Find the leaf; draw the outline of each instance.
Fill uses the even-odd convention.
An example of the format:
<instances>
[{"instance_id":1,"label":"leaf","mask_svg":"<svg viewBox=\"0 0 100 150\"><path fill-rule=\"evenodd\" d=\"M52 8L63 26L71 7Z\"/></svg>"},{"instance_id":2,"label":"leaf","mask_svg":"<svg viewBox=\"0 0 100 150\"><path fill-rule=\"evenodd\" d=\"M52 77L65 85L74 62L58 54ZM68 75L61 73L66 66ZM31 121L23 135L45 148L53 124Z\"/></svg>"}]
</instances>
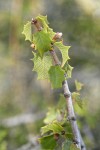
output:
<instances>
[{"instance_id":1,"label":"leaf","mask_svg":"<svg viewBox=\"0 0 100 150\"><path fill-rule=\"evenodd\" d=\"M60 98L58 102L57 108L60 109L64 109L65 111L66 107L66 101L64 96L62 95L64 94L60 94Z\"/></svg>"},{"instance_id":2,"label":"leaf","mask_svg":"<svg viewBox=\"0 0 100 150\"><path fill-rule=\"evenodd\" d=\"M47 19L47 16L44 16L40 15L35 18L39 21L41 22L39 23L41 23L43 27L45 32L48 32L51 39L51 41L56 33L52 30L54 29L51 29L48 25L49 23Z\"/></svg>"},{"instance_id":3,"label":"leaf","mask_svg":"<svg viewBox=\"0 0 100 150\"><path fill-rule=\"evenodd\" d=\"M40 21L40 22L42 25L45 31L47 31L48 25L49 23L47 19L47 16L44 16L40 15L35 18L39 21Z\"/></svg>"},{"instance_id":4,"label":"leaf","mask_svg":"<svg viewBox=\"0 0 100 150\"><path fill-rule=\"evenodd\" d=\"M79 150L81 149L77 148L75 144L72 144L70 148L70 150Z\"/></svg>"},{"instance_id":5,"label":"leaf","mask_svg":"<svg viewBox=\"0 0 100 150\"><path fill-rule=\"evenodd\" d=\"M50 36L51 39L51 41L56 33L52 30L54 29L48 27L48 30L47 30Z\"/></svg>"},{"instance_id":6,"label":"leaf","mask_svg":"<svg viewBox=\"0 0 100 150\"><path fill-rule=\"evenodd\" d=\"M61 125L60 122L54 121L53 122L41 128L41 131L42 135L50 131L51 131L55 134L56 133L61 134L62 131L64 131L64 129Z\"/></svg>"},{"instance_id":7,"label":"leaf","mask_svg":"<svg viewBox=\"0 0 100 150\"><path fill-rule=\"evenodd\" d=\"M62 145L62 150L71 150L70 147L72 143L71 141L66 140Z\"/></svg>"},{"instance_id":8,"label":"leaf","mask_svg":"<svg viewBox=\"0 0 100 150\"><path fill-rule=\"evenodd\" d=\"M48 73L49 73L51 84L53 88L58 88L62 87L62 83L64 80L64 72L65 74L64 70L61 69L60 66L51 66Z\"/></svg>"},{"instance_id":9,"label":"leaf","mask_svg":"<svg viewBox=\"0 0 100 150\"><path fill-rule=\"evenodd\" d=\"M52 65L52 61L51 57L47 55L48 56L44 55L43 59L42 59L34 53L34 58L32 59L34 63L34 66L33 71L36 71L38 75L38 79L48 79L49 81L49 77L48 70L49 70L51 65Z\"/></svg>"},{"instance_id":10,"label":"leaf","mask_svg":"<svg viewBox=\"0 0 100 150\"><path fill-rule=\"evenodd\" d=\"M65 71L67 75L67 78L71 78L73 67L72 67L67 63L69 62L66 62L63 68Z\"/></svg>"},{"instance_id":11,"label":"leaf","mask_svg":"<svg viewBox=\"0 0 100 150\"><path fill-rule=\"evenodd\" d=\"M83 86L84 85L76 80L75 81L76 90L79 91L82 89Z\"/></svg>"},{"instance_id":12,"label":"leaf","mask_svg":"<svg viewBox=\"0 0 100 150\"><path fill-rule=\"evenodd\" d=\"M54 139L54 135L47 135L49 136L45 136L41 138L39 138L39 141L41 145L43 150L54 150L56 146L56 140Z\"/></svg>"},{"instance_id":13,"label":"leaf","mask_svg":"<svg viewBox=\"0 0 100 150\"><path fill-rule=\"evenodd\" d=\"M55 42L54 44L60 51L62 55L62 68L64 66L66 62L69 58L68 53L68 49L69 51L70 46L68 46L62 45L64 44L60 41L61 42Z\"/></svg>"},{"instance_id":14,"label":"leaf","mask_svg":"<svg viewBox=\"0 0 100 150\"><path fill-rule=\"evenodd\" d=\"M53 121L57 119L57 112L55 108L49 108L48 112L47 112L45 120L44 118L44 123L47 124L52 122Z\"/></svg>"},{"instance_id":15,"label":"leaf","mask_svg":"<svg viewBox=\"0 0 100 150\"><path fill-rule=\"evenodd\" d=\"M26 35L25 36L25 40L29 40L31 43L31 36L32 38L31 31L31 22L27 21L29 22L25 25L24 24L24 28L22 34Z\"/></svg>"},{"instance_id":16,"label":"leaf","mask_svg":"<svg viewBox=\"0 0 100 150\"><path fill-rule=\"evenodd\" d=\"M81 109L82 107L83 109L83 102L81 98L79 93L77 92L73 92L72 95L72 99L75 100L75 101Z\"/></svg>"},{"instance_id":17,"label":"leaf","mask_svg":"<svg viewBox=\"0 0 100 150\"><path fill-rule=\"evenodd\" d=\"M62 150L79 150L79 148L77 148L75 144L72 143L72 141L66 140L62 145Z\"/></svg>"},{"instance_id":18,"label":"leaf","mask_svg":"<svg viewBox=\"0 0 100 150\"><path fill-rule=\"evenodd\" d=\"M51 48L51 40L48 32L47 34L43 29L42 31L38 32L35 33L33 37L33 42L35 45L35 49L38 50L40 57L42 58L45 52L49 51Z\"/></svg>"}]
</instances>

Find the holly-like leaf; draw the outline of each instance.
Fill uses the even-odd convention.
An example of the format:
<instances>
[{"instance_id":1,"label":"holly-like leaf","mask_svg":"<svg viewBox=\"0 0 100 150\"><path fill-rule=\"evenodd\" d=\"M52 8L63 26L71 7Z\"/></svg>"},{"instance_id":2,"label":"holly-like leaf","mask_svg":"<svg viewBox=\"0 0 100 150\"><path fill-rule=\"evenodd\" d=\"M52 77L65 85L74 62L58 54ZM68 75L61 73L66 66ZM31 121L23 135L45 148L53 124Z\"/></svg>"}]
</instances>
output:
<instances>
[{"instance_id":1,"label":"holly-like leaf","mask_svg":"<svg viewBox=\"0 0 100 150\"><path fill-rule=\"evenodd\" d=\"M56 146L56 140L54 139L54 135L47 135L49 136L45 136L41 138L39 138L40 145L41 143L42 150L54 150Z\"/></svg>"},{"instance_id":2,"label":"holly-like leaf","mask_svg":"<svg viewBox=\"0 0 100 150\"><path fill-rule=\"evenodd\" d=\"M71 67L68 63L68 61L67 61L64 66L63 69L65 70L67 77L67 78L71 78L73 67Z\"/></svg>"},{"instance_id":3,"label":"holly-like leaf","mask_svg":"<svg viewBox=\"0 0 100 150\"><path fill-rule=\"evenodd\" d=\"M29 40L31 43L32 38L31 40L32 36L31 31L31 22L28 22L25 26L24 24L24 28L22 34L26 35L25 36L25 40Z\"/></svg>"},{"instance_id":4,"label":"holly-like leaf","mask_svg":"<svg viewBox=\"0 0 100 150\"><path fill-rule=\"evenodd\" d=\"M44 16L40 15L36 17L36 18L41 24L42 25L45 32L49 33L51 39L51 41L56 33L52 30L54 29L51 29L48 25L49 23L47 19L47 16Z\"/></svg>"},{"instance_id":5,"label":"holly-like leaf","mask_svg":"<svg viewBox=\"0 0 100 150\"><path fill-rule=\"evenodd\" d=\"M64 128L61 126L60 122L54 121L53 122L41 128L41 131L42 135L50 131L51 131L55 134L56 133L61 134L62 132L63 130L64 132Z\"/></svg>"},{"instance_id":6,"label":"holly-like leaf","mask_svg":"<svg viewBox=\"0 0 100 150\"><path fill-rule=\"evenodd\" d=\"M70 46L67 46L63 45L62 41L58 42L55 42L54 44L60 51L62 55L62 68L64 66L66 62L69 58L68 53L68 49L69 51Z\"/></svg>"},{"instance_id":7,"label":"holly-like leaf","mask_svg":"<svg viewBox=\"0 0 100 150\"><path fill-rule=\"evenodd\" d=\"M42 59L34 53L32 54L34 54L34 58L32 59L34 63L34 66L33 71L36 71L38 75L38 79L49 79L49 78L48 69L49 71L51 64L52 66L52 60L50 56L48 55L44 55L43 59Z\"/></svg>"},{"instance_id":8,"label":"holly-like leaf","mask_svg":"<svg viewBox=\"0 0 100 150\"><path fill-rule=\"evenodd\" d=\"M75 81L76 90L79 91L82 89L83 86L84 85L76 80Z\"/></svg>"},{"instance_id":9,"label":"holly-like leaf","mask_svg":"<svg viewBox=\"0 0 100 150\"><path fill-rule=\"evenodd\" d=\"M62 83L64 80L64 75L65 71L63 69L62 70L60 66L51 66L48 73L49 73L51 84L53 88L58 88L62 87Z\"/></svg>"},{"instance_id":10,"label":"holly-like leaf","mask_svg":"<svg viewBox=\"0 0 100 150\"><path fill-rule=\"evenodd\" d=\"M77 103L80 108L83 108L83 102L81 98L79 93L77 92L73 92L72 95L72 99Z\"/></svg>"},{"instance_id":11,"label":"holly-like leaf","mask_svg":"<svg viewBox=\"0 0 100 150\"><path fill-rule=\"evenodd\" d=\"M44 16L40 15L35 18L42 24L42 25L45 30L46 31L47 31L48 25L49 23L47 19L47 16Z\"/></svg>"},{"instance_id":12,"label":"holly-like leaf","mask_svg":"<svg viewBox=\"0 0 100 150\"><path fill-rule=\"evenodd\" d=\"M51 40L49 34L50 33L47 33L43 30L39 31L41 32L36 32L33 37L33 43L35 44L35 48L39 53L40 57L42 58L45 52L49 51L51 48Z\"/></svg>"}]
</instances>

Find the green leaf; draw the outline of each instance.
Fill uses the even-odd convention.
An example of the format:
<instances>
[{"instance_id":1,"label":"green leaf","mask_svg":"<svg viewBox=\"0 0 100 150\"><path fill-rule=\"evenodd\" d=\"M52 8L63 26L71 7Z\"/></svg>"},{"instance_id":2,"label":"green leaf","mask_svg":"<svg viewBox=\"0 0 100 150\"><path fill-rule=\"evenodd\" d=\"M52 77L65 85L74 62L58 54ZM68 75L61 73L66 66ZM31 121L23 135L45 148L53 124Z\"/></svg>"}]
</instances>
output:
<instances>
[{"instance_id":1,"label":"green leaf","mask_svg":"<svg viewBox=\"0 0 100 150\"><path fill-rule=\"evenodd\" d=\"M62 150L72 150L70 149L72 142L71 141L66 140L62 145Z\"/></svg>"},{"instance_id":2,"label":"green leaf","mask_svg":"<svg viewBox=\"0 0 100 150\"><path fill-rule=\"evenodd\" d=\"M62 150L79 150L79 148L77 148L75 144L72 143L72 141L66 140L62 145Z\"/></svg>"},{"instance_id":3,"label":"green leaf","mask_svg":"<svg viewBox=\"0 0 100 150\"><path fill-rule=\"evenodd\" d=\"M48 32L51 39L52 41L52 39L56 33L52 30L54 29L51 29L48 25L49 23L47 19L47 16L44 16L40 15L36 17L36 18L42 25L45 32Z\"/></svg>"},{"instance_id":4,"label":"green leaf","mask_svg":"<svg viewBox=\"0 0 100 150\"><path fill-rule=\"evenodd\" d=\"M66 108L66 102L65 98L63 94L60 94L60 98L58 102L57 108L60 109L64 110L63 109L65 110Z\"/></svg>"},{"instance_id":5,"label":"green leaf","mask_svg":"<svg viewBox=\"0 0 100 150\"><path fill-rule=\"evenodd\" d=\"M72 95L72 99L77 103L80 108L83 108L83 102L81 98L79 93L77 92L73 92Z\"/></svg>"},{"instance_id":6,"label":"green leaf","mask_svg":"<svg viewBox=\"0 0 100 150\"><path fill-rule=\"evenodd\" d=\"M38 50L40 57L43 57L44 53L50 50L51 48L51 40L48 32L47 34L43 29L42 31L36 32L33 37L33 42L35 45L35 49Z\"/></svg>"},{"instance_id":7,"label":"green leaf","mask_svg":"<svg viewBox=\"0 0 100 150\"><path fill-rule=\"evenodd\" d=\"M82 89L83 86L84 85L76 80L75 81L76 90L79 91Z\"/></svg>"},{"instance_id":8,"label":"green leaf","mask_svg":"<svg viewBox=\"0 0 100 150\"><path fill-rule=\"evenodd\" d=\"M54 30L48 27L48 32L50 36L51 39L51 41L56 33L53 31Z\"/></svg>"},{"instance_id":9,"label":"green leaf","mask_svg":"<svg viewBox=\"0 0 100 150\"><path fill-rule=\"evenodd\" d=\"M26 35L25 36L25 40L29 40L31 42L32 33L31 32L31 22L28 22L25 26L24 24L24 28L22 34Z\"/></svg>"},{"instance_id":10,"label":"green leaf","mask_svg":"<svg viewBox=\"0 0 100 150\"><path fill-rule=\"evenodd\" d=\"M53 122L41 128L41 131L42 135L50 131L51 131L55 134L56 133L61 134L62 131L64 131L64 129L61 125L60 122L54 121Z\"/></svg>"},{"instance_id":11,"label":"green leaf","mask_svg":"<svg viewBox=\"0 0 100 150\"><path fill-rule=\"evenodd\" d=\"M45 117L44 122L46 124L50 123L55 120L57 119L57 114L58 116L56 109L54 108L49 108L49 109L46 115L46 119Z\"/></svg>"},{"instance_id":12,"label":"green leaf","mask_svg":"<svg viewBox=\"0 0 100 150\"><path fill-rule=\"evenodd\" d=\"M65 71L67 75L67 78L71 78L73 67L72 67L67 63L69 62L66 62L63 68Z\"/></svg>"},{"instance_id":13,"label":"green leaf","mask_svg":"<svg viewBox=\"0 0 100 150\"><path fill-rule=\"evenodd\" d=\"M65 73L63 69L62 70L60 66L51 66L48 73L49 73L51 84L53 88L58 88L62 87L62 82L63 82L65 78L64 77L64 73Z\"/></svg>"},{"instance_id":14,"label":"green leaf","mask_svg":"<svg viewBox=\"0 0 100 150\"><path fill-rule=\"evenodd\" d=\"M47 19L47 16L44 16L40 15L35 18L42 24L42 25L45 30L46 31L47 31L48 25L49 23Z\"/></svg>"},{"instance_id":15,"label":"green leaf","mask_svg":"<svg viewBox=\"0 0 100 150\"><path fill-rule=\"evenodd\" d=\"M58 42L55 42L54 44L60 51L62 55L62 68L64 66L66 62L69 58L68 53L68 49L69 51L70 46L67 46L63 45L62 41Z\"/></svg>"},{"instance_id":16,"label":"green leaf","mask_svg":"<svg viewBox=\"0 0 100 150\"><path fill-rule=\"evenodd\" d=\"M45 136L41 138L39 138L39 141L41 145L43 150L54 150L56 146L56 140L54 139L54 135L47 135L49 136Z\"/></svg>"},{"instance_id":17,"label":"green leaf","mask_svg":"<svg viewBox=\"0 0 100 150\"><path fill-rule=\"evenodd\" d=\"M36 71L38 75L38 79L48 79L49 81L49 76L48 71L50 68L52 64L52 60L50 56L46 55L44 55L43 59L42 59L34 53L34 59L33 57L34 66L33 71Z\"/></svg>"},{"instance_id":18,"label":"green leaf","mask_svg":"<svg viewBox=\"0 0 100 150\"><path fill-rule=\"evenodd\" d=\"M70 148L70 150L79 150L81 149L77 148L75 144L72 144Z\"/></svg>"}]
</instances>

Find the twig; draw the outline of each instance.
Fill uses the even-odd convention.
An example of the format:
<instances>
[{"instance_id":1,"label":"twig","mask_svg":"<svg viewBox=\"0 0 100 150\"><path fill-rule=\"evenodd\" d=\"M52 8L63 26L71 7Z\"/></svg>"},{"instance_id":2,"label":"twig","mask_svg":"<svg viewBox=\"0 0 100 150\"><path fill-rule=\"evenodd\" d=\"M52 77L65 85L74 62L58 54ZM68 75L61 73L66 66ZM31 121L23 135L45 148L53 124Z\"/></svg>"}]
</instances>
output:
<instances>
[{"instance_id":1,"label":"twig","mask_svg":"<svg viewBox=\"0 0 100 150\"><path fill-rule=\"evenodd\" d=\"M76 121L76 117L74 111L72 100L71 96L71 92L69 90L68 84L66 80L65 80L62 85L63 85L64 95L66 99L67 104L68 118L71 124L73 134L74 138L73 142L74 140L74 142L78 147L79 148L81 149L81 143L79 131L78 126Z\"/></svg>"},{"instance_id":2,"label":"twig","mask_svg":"<svg viewBox=\"0 0 100 150\"><path fill-rule=\"evenodd\" d=\"M77 123L76 118L74 111L72 100L71 93L69 90L68 84L66 80L62 83L62 86L64 91L64 95L66 99L67 104L67 108L69 120L71 124L73 135L74 137L73 141L80 150L86 150L86 149L83 145L84 143L82 138L80 134L80 131L79 131ZM53 60L56 66L57 65L61 65L61 64L54 50L50 50L50 53ZM40 27L38 21L36 20L32 20L33 24L34 24L38 31L42 30L42 29L41 25ZM62 34L58 32L53 38L55 41L61 38Z\"/></svg>"}]
</instances>

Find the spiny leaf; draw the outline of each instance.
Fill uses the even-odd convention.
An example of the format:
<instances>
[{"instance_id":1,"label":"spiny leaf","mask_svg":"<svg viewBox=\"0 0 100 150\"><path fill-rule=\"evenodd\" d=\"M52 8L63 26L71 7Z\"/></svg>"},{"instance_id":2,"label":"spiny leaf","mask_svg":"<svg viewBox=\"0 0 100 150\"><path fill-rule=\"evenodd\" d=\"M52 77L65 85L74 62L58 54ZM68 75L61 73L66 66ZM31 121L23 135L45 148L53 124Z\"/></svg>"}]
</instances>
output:
<instances>
[{"instance_id":1,"label":"spiny leaf","mask_svg":"<svg viewBox=\"0 0 100 150\"><path fill-rule=\"evenodd\" d=\"M82 89L83 86L84 85L76 80L75 81L76 90L79 91Z\"/></svg>"},{"instance_id":2,"label":"spiny leaf","mask_svg":"<svg viewBox=\"0 0 100 150\"><path fill-rule=\"evenodd\" d=\"M48 25L49 23L47 19L47 16L44 16L40 15L35 18L39 21L40 21L40 22L45 30L46 31L47 31Z\"/></svg>"},{"instance_id":3,"label":"spiny leaf","mask_svg":"<svg viewBox=\"0 0 100 150\"><path fill-rule=\"evenodd\" d=\"M44 55L43 59L42 59L34 53L34 59L33 57L34 66L33 71L36 71L38 75L38 79L49 79L49 78L48 69L49 71L51 64L52 66L52 61L51 57L47 55L48 56Z\"/></svg>"},{"instance_id":4,"label":"spiny leaf","mask_svg":"<svg viewBox=\"0 0 100 150\"><path fill-rule=\"evenodd\" d=\"M25 36L25 40L29 40L31 43L31 36L32 38L31 31L31 22L28 22L25 26L24 24L24 28L22 34L26 35Z\"/></svg>"},{"instance_id":5,"label":"spiny leaf","mask_svg":"<svg viewBox=\"0 0 100 150\"><path fill-rule=\"evenodd\" d=\"M43 29L42 31L38 32L35 33L33 37L33 42L35 45L35 49L38 50L40 57L43 57L44 53L50 50L51 48L51 40L48 32L47 34Z\"/></svg>"},{"instance_id":6,"label":"spiny leaf","mask_svg":"<svg viewBox=\"0 0 100 150\"><path fill-rule=\"evenodd\" d=\"M60 66L51 66L48 73L49 73L51 84L53 88L58 88L62 87L62 83L64 80L64 73L65 73L63 69L62 70Z\"/></svg>"},{"instance_id":7,"label":"spiny leaf","mask_svg":"<svg viewBox=\"0 0 100 150\"><path fill-rule=\"evenodd\" d=\"M68 63L68 61L67 61L64 66L63 68L65 71L67 75L67 78L71 78L73 67L71 67Z\"/></svg>"},{"instance_id":8,"label":"spiny leaf","mask_svg":"<svg viewBox=\"0 0 100 150\"><path fill-rule=\"evenodd\" d=\"M56 140L54 139L54 135L47 135L49 136L45 136L41 138L39 138L39 141L42 147L42 150L54 150L56 146Z\"/></svg>"},{"instance_id":9,"label":"spiny leaf","mask_svg":"<svg viewBox=\"0 0 100 150\"><path fill-rule=\"evenodd\" d=\"M60 51L62 55L62 68L64 66L66 62L69 58L68 53L68 49L69 51L70 46L68 46L62 45L64 44L60 41L61 42L55 42L54 44Z\"/></svg>"},{"instance_id":10,"label":"spiny leaf","mask_svg":"<svg viewBox=\"0 0 100 150\"><path fill-rule=\"evenodd\" d=\"M56 133L61 134L62 131L64 131L64 129L61 125L60 122L54 121L53 122L41 128L42 135L50 131L51 131L55 134Z\"/></svg>"},{"instance_id":11,"label":"spiny leaf","mask_svg":"<svg viewBox=\"0 0 100 150\"><path fill-rule=\"evenodd\" d=\"M43 28L45 31L46 32L48 32L50 36L50 37L52 41L53 36L54 38L55 32L54 33L53 29L51 29L48 25L49 23L47 19L47 16L44 16L40 15L35 18L42 24Z\"/></svg>"},{"instance_id":12,"label":"spiny leaf","mask_svg":"<svg viewBox=\"0 0 100 150\"><path fill-rule=\"evenodd\" d=\"M79 93L77 92L73 92L72 95L72 99L75 100L75 101L81 109L83 107L83 103Z\"/></svg>"}]
</instances>

